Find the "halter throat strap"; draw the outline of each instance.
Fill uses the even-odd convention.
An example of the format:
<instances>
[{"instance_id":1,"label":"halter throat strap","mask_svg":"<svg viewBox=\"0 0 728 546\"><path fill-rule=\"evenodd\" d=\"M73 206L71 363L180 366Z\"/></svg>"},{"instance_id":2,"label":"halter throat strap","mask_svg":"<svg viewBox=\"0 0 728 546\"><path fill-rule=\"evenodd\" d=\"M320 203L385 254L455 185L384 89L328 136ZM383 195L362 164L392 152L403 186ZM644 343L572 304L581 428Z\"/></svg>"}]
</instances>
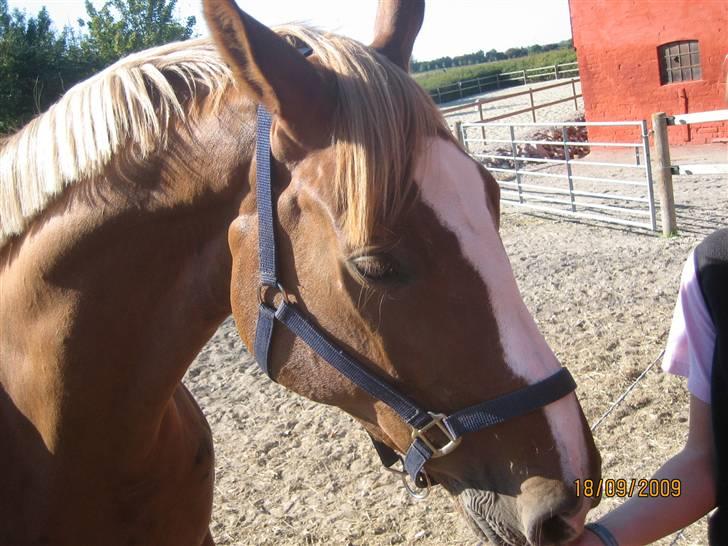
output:
<instances>
[{"instance_id":1,"label":"halter throat strap","mask_svg":"<svg viewBox=\"0 0 728 546\"><path fill-rule=\"evenodd\" d=\"M259 310L254 348L256 360L263 371L272 379L270 368L270 348L276 322L280 322L310 347L323 359L343 375L374 398L385 403L412 428L412 442L403 460L404 470L416 484L431 483L422 469L429 459L446 455L456 449L464 434L481 430L534 411L562 398L574 390L576 385L566 367L541 381L488 401L468 407L449 416L425 410L342 349L291 300L278 277L275 230L274 201L271 179L270 132L272 117L262 105L258 107L256 161L256 193L258 214L260 275ZM381 442L377 450L386 467L401 457ZM282 303L275 307L268 303L270 292L278 293ZM438 441L433 440L428 432L436 428L440 432Z\"/></svg>"}]
</instances>

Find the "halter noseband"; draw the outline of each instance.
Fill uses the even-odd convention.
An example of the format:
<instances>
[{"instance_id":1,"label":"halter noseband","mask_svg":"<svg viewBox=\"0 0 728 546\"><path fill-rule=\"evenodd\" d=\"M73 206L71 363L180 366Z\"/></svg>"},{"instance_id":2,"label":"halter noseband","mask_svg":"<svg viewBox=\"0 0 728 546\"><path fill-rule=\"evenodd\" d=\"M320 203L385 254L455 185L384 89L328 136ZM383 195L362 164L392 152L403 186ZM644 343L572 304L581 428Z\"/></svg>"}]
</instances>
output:
<instances>
[{"instance_id":1,"label":"halter noseband","mask_svg":"<svg viewBox=\"0 0 728 546\"><path fill-rule=\"evenodd\" d=\"M278 278L277 269L273 198L271 182L270 132L272 117L263 106L259 106L257 119L256 176L257 186L256 191L259 228L259 248L260 270L259 309L254 350L256 359L264 372L272 379L269 367L269 353L275 321L279 321L307 344L322 358L347 378L374 398L384 402L412 427L412 442L403 459L388 446L375 440L375 446L385 467L390 468L396 461L402 461L404 470L394 472L409 476L418 487L428 487L433 482L422 468L429 459L444 456L456 449L465 433L478 431L531 412L562 398L574 390L576 386L571 375L565 367L546 379L491 400L465 408L451 415L426 411L349 355L308 318L290 298ZM281 301L277 308L268 304L265 295L270 291L280 293ZM445 443L433 440L427 433L436 428L446 439ZM409 491L414 491L404 482Z\"/></svg>"}]
</instances>

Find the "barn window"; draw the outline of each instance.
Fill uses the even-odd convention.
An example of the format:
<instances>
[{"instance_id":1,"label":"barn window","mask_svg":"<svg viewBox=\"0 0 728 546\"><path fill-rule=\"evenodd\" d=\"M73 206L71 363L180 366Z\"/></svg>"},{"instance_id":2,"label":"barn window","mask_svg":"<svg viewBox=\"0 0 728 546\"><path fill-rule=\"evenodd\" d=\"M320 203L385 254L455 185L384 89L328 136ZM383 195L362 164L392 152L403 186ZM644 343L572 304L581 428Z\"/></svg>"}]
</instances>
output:
<instances>
[{"instance_id":1,"label":"barn window","mask_svg":"<svg viewBox=\"0 0 728 546\"><path fill-rule=\"evenodd\" d=\"M686 41L674 42L660 46L658 50L660 65L660 77L662 85L677 82L696 80L701 79L701 71L698 40Z\"/></svg>"}]
</instances>

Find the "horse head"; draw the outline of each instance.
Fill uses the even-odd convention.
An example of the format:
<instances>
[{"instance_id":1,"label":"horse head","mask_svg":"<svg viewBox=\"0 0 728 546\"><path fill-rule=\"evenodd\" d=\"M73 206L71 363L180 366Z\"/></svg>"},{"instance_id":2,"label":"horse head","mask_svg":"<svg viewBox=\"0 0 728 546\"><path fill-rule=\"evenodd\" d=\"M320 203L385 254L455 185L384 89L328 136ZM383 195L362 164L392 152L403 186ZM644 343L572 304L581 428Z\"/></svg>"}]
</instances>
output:
<instances>
[{"instance_id":1,"label":"horse head","mask_svg":"<svg viewBox=\"0 0 728 546\"><path fill-rule=\"evenodd\" d=\"M523 303L499 234L499 190L494 178L460 148L431 99L406 73L411 50L423 19L423 2L381 2L372 46L296 26L270 30L226 0L205 1L205 16L218 48L230 66L242 95L271 112L270 162L279 280L286 293L269 296L273 307L284 297L366 369L424 408L447 415L541 382L561 369ZM423 475L450 490L474 530L499 544L552 544L565 542L579 534L594 499L575 497L573 480L599 477L600 459L575 395L570 393L535 410L466 436L444 456L428 459ZM325 362L310 346L287 329L276 325L268 359L269 374L279 383L313 400L339 407L356 418L374 439L391 450L404 454L412 442L412 428L397 413ZM258 205L254 191L244 198L228 236L233 262L231 301L237 328L248 347L254 347L258 322L260 283ZM253 164L246 174L251 188L256 188L259 164ZM430 442L448 441L446 429L429 431Z\"/></svg>"}]
</instances>

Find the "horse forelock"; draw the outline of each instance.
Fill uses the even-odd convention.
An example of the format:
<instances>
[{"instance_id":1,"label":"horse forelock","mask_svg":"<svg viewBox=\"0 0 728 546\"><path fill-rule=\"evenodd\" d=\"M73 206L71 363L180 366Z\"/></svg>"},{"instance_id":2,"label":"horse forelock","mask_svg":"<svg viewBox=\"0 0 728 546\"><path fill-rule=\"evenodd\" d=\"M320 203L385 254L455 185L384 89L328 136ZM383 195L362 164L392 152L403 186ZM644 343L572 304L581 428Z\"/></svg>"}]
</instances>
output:
<instances>
[{"instance_id":1,"label":"horse forelock","mask_svg":"<svg viewBox=\"0 0 728 546\"><path fill-rule=\"evenodd\" d=\"M293 41L307 43L320 63L334 75L338 96L332 138L335 167L334 183L338 210L342 211L341 227L348 246L359 247L369 244L377 227L385 226L400 213L414 190L413 172L416 159L423 151L428 137L449 132L445 121L428 95L409 75L374 50L354 40L298 26L282 26L275 30Z\"/></svg>"},{"instance_id":2,"label":"horse forelock","mask_svg":"<svg viewBox=\"0 0 728 546\"><path fill-rule=\"evenodd\" d=\"M117 153L127 153L140 161L167 145L168 130L176 120L186 125L191 100L204 90L214 106L219 105L225 91L232 82L231 72L208 39L170 44L128 56L96 75L76 85L46 112L35 118L14 135L0 140L0 247L12 236L23 232L34 217L45 209L53 199L74 183L101 174Z\"/></svg>"}]
</instances>

